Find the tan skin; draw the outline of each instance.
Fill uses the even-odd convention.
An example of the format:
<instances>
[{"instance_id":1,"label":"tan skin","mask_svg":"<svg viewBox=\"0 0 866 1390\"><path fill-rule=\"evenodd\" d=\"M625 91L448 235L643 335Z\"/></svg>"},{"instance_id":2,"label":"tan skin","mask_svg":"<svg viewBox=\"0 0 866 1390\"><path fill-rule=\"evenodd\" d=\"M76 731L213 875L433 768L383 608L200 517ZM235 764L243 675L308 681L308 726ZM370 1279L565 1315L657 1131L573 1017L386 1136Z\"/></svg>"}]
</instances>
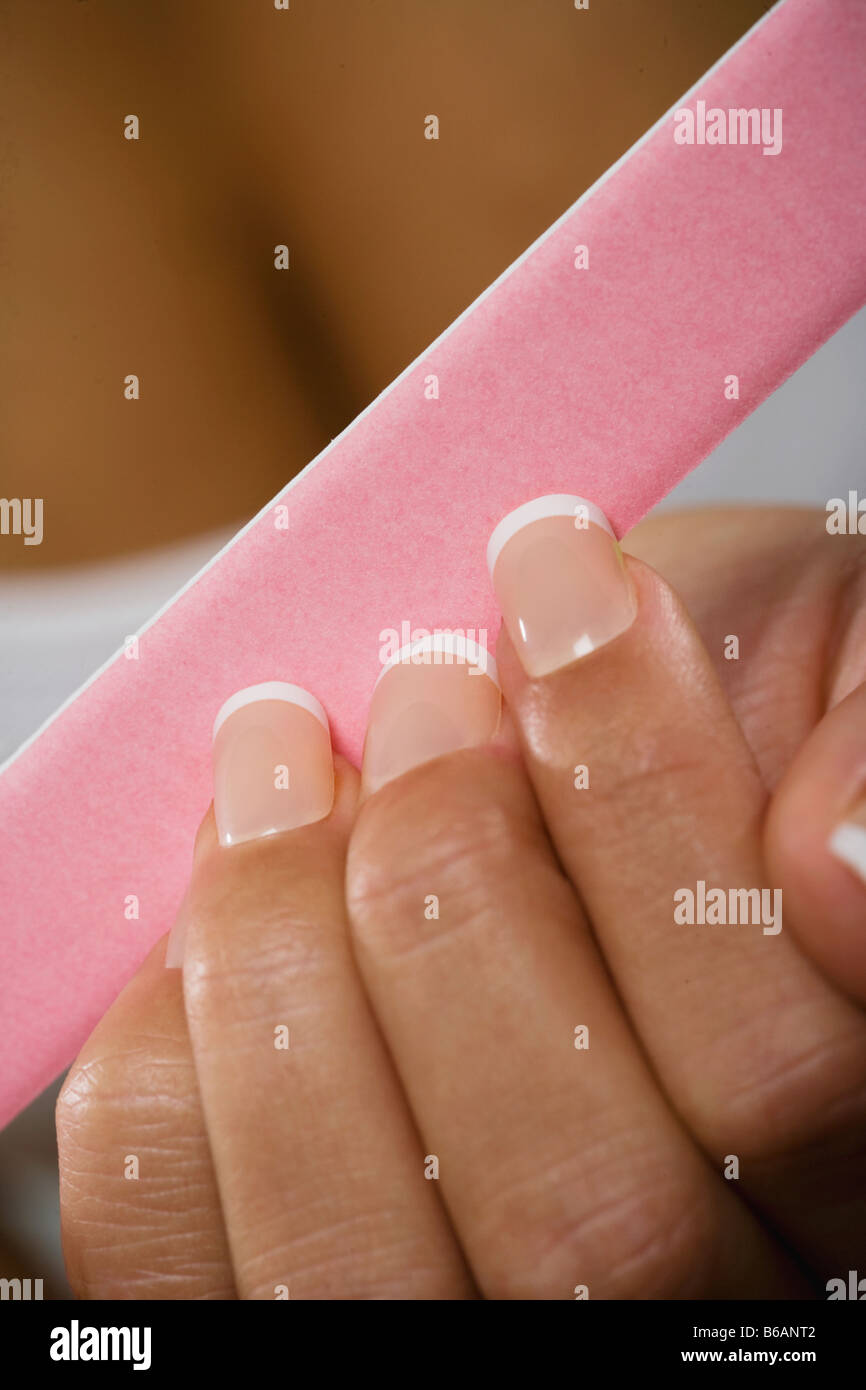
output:
<instances>
[{"instance_id":1,"label":"tan skin","mask_svg":"<svg viewBox=\"0 0 866 1390\"><path fill-rule=\"evenodd\" d=\"M328 821L224 851L208 815L199 832L192 886L194 908L183 973L164 970L161 942L85 1045L58 1103L64 1242L73 1287L84 1297L271 1298L282 1284L297 1298L569 1298L580 1284L595 1298L805 1297L858 1262L866 1232L863 1162L866 1151L866 888L826 852L827 835L865 783L866 548L861 538L828 537L820 513L757 509L688 514L645 523L628 538L629 564L640 601L636 624L607 646L553 675L527 682L505 636L496 649L508 712L504 734L487 747L436 759L396 779L359 805L356 771L338 759L338 800ZM671 928L671 887L697 880L783 887L783 933ZM579 748L592 747L593 788L575 799L562 776ZM273 1023L289 1016L300 1031L287 1069L271 1046ZM444 922L420 926L417 908L432 885L450 907ZM589 1023L591 1050L577 1055L569 1044L575 1022ZM141 1181L125 1183L119 1153L141 1154ZM441 1157L440 1181L423 1181L425 1155ZM740 635L740 662L722 657L731 630ZM741 1160L737 1183L721 1175L728 1154Z\"/></svg>"},{"instance_id":2,"label":"tan skin","mask_svg":"<svg viewBox=\"0 0 866 1390\"><path fill-rule=\"evenodd\" d=\"M210 815L200 830L193 884L197 905L184 973L164 970L161 942L83 1047L57 1106L64 1240L71 1281L83 1298L272 1297L283 1282L295 1297L570 1297L579 1282L595 1297L798 1296L858 1263L866 1221L859 1177L866 1145L866 960L863 888L824 852L827 831L866 775L863 753L863 541L827 537L819 516L774 511L700 514L645 523L626 542L681 593L699 637L652 573L634 566L642 607L635 629L564 674L528 685L503 641L499 654L510 718L495 746L426 764L358 806L358 773L338 759L338 800L327 822L227 852L216 847ZM4 493L46 498L44 546L0 548L0 567L64 565L154 546L247 518L352 418L768 7L756 0L718 6L629 0L577 16L565 6L440 3L434 12L396 0L293 9L293 42L274 37L287 17L218 0L108 8L20 0L4 10L4 82L14 154L4 165L4 370ZM709 959L703 938L655 936L669 889L711 869L733 882L783 884L786 932L768 943L723 937ZM600 775L578 826L550 771L589 743ZM432 872L458 915L440 941L419 942L405 902L427 892ZM428 107L460 134L430 152L416 135ZM288 1013L301 1026L289 1055L269 1046L273 1025ZM590 1021L594 1045L584 1059L569 1046L574 1022ZM274 279L272 245L292 245L292 275ZM142 400L130 407L120 389L127 371L141 374ZM137 147L119 138L127 110L143 119ZM742 1157L740 1183L722 1180L724 1154ZM140 1155L140 1181L123 1180L123 1155ZM441 1155L440 1181L423 1181L424 1157ZM740 635L741 660L722 658L729 632Z\"/></svg>"}]
</instances>

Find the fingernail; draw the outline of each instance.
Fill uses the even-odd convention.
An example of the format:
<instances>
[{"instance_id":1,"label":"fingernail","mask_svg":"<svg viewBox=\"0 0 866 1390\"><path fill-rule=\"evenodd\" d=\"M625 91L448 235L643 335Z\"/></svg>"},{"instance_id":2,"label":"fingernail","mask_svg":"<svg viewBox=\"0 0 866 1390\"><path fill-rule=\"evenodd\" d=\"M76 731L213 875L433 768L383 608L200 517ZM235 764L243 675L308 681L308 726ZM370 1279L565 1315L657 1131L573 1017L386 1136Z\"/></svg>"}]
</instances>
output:
<instances>
[{"instance_id":1,"label":"fingernail","mask_svg":"<svg viewBox=\"0 0 866 1390\"><path fill-rule=\"evenodd\" d=\"M415 766L442 755L490 741L499 726L501 699L495 663L487 649L457 634L433 634L401 649L382 670L372 696L362 767L362 789L366 795Z\"/></svg>"},{"instance_id":2,"label":"fingernail","mask_svg":"<svg viewBox=\"0 0 866 1390\"><path fill-rule=\"evenodd\" d=\"M628 628L636 616L636 601L621 551L606 517L595 505L574 495L555 495L538 498L509 513L493 530L488 546L488 565L507 631L530 678L548 674L601 647Z\"/></svg>"},{"instance_id":3,"label":"fingernail","mask_svg":"<svg viewBox=\"0 0 866 1390\"><path fill-rule=\"evenodd\" d=\"M214 810L220 844L230 846L306 825L325 818L333 807L334 775L328 720L316 698L300 687L280 682L269 682L236 692L221 708L216 718L213 732Z\"/></svg>"},{"instance_id":4,"label":"fingernail","mask_svg":"<svg viewBox=\"0 0 866 1390\"><path fill-rule=\"evenodd\" d=\"M828 848L833 855L855 873L866 884L866 800L862 800L852 811L846 819L835 827L828 842Z\"/></svg>"}]
</instances>

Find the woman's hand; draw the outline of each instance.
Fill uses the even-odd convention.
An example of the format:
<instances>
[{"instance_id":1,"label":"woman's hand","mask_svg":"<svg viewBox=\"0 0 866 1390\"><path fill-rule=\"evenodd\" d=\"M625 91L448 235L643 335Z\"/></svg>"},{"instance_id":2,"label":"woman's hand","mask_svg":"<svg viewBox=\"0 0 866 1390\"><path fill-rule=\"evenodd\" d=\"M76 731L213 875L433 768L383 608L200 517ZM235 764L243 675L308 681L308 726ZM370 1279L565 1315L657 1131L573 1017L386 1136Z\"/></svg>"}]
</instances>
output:
<instances>
[{"instance_id":1,"label":"woman's hand","mask_svg":"<svg viewBox=\"0 0 866 1390\"><path fill-rule=\"evenodd\" d=\"M866 1149L866 883L826 845L838 822L857 821L866 783L863 539L827 536L820 515L762 510L673 516L637 529L627 543L678 583L701 635L668 585L636 558L623 567L599 516L538 518L505 538L492 573L507 626L496 649L506 717L491 678L466 664L394 665L374 692L362 780L338 757L332 811L330 750L314 708L271 698L229 712L215 740L215 805L198 834L191 884L171 948L183 947L183 973L165 969L162 941L92 1035L71 1072L57 1107L65 1249L75 1291L90 1298L676 1298L808 1296L862 1261L866 1221L862 1168ZM741 920L714 924L705 897L715 888Z\"/></svg>"}]
</instances>

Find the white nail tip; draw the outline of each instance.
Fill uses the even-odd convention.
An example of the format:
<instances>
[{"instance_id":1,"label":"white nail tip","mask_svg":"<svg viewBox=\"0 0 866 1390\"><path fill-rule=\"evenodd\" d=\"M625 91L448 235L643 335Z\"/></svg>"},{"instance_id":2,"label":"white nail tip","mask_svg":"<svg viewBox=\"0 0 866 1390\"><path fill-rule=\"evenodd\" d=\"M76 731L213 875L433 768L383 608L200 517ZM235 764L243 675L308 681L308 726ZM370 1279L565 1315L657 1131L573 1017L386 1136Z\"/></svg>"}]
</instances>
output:
<instances>
[{"instance_id":1,"label":"white nail tip","mask_svg":"<svg viewBox=\"0 0 866 1390\"><path fill-rule=\"evenodd\" d=\"M233 694L221 707L216 717L213 728L213 739L228 718L244 706L266 700L280 700L304 709L318 719L326 731L330 732L326 713L319 701L312 694L300 687L286 682L270 681L248 687Z\"/></svg>"},{"instance_id":2,"label":"white nail tip","mask_svg":"<svg viewBox=\"0 0 866 1390\"><path fill-rule=\"evenodd\" d=\"M491 534L487 549L487 563L491 577L497 559L506 543L518 532L534 522L558 516L576 516L578 508L584 509L587 520L602 528L616 539L613 529L603 512L592 502L574 495L555 494L536 498L518 507L506 515L496 526Z\"/></svg>"},{"instance_id":3,"label":"white nail tip","mask_svg":"<svg viewBox=\"0 0 866 1390\"><path fill-rule=\"evenodd\" d=\"M376 686L390 669L398 665L436 665L451 666L462 662L477 667L499 688L498 672L494 658L486 648L461 634L453 632L431 634L403 646L384 665L377 678ZM456 657L458 662L438 661L427 662L412 661L413 655L426 652Z\"/></svg>"},{"instance_id":4,"label":"white nail tip","mask_svg":"<svg viewBox=\"0 0 866 1390\"><path fill-rule=\"evenodd\" d=\"M854 823L843 822L835 828L828 841L828 849L838 859L851 869L866 883L866 828Z\"/></svg>"}]
</instances>

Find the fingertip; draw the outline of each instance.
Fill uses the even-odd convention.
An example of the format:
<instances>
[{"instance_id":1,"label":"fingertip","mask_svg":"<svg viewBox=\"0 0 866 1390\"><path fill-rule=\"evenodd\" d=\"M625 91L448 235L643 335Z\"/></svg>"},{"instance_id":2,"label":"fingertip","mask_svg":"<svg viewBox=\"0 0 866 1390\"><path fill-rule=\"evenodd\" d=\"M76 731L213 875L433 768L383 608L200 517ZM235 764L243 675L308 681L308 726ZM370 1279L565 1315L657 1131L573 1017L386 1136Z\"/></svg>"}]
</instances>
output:
<instances>
[{"instance_id":1,"label":"fingertip","mask_svg":"<svg viewBox=\"0 0 866 1390\"><path fill-rule=\"evenodd\" d=\"M632 625L635 617L635 602L621 550L608 521L594 504L576 496L558 494L531 500L502 519L490 538L488 565L503 618L524 669L533 678L557 672L615 639Z\"/></svg>"},{"instance_id":2,"label":"fingertip","mask_svg":"<svg viewBox=\"0 0 866 1390\"><path fill-rule=\"evenodd\" d=\"M365 800L420 765L466 749L487 745L495 738L501 722L502 697L495 661L487 648L453 631L442 631L425 634L399 650L383 668L372 692L365 739L361 779L361 798Z\"/></svg>"}]
</instances>

